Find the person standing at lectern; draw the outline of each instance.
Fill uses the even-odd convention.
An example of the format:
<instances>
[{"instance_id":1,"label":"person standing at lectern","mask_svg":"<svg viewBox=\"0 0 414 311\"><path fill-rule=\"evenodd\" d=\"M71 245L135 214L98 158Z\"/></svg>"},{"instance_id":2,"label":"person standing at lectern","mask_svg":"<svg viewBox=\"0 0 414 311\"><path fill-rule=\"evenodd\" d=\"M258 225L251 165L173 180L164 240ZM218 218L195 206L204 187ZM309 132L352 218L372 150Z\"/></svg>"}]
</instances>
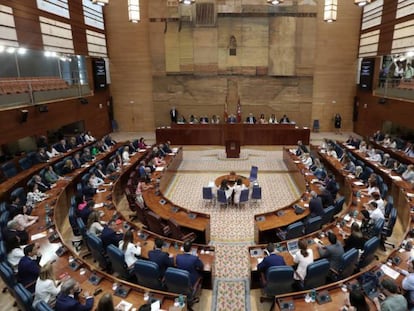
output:
<instances>
[{"instance_id":1,"label":"person standing at lectern","mask_svg":"<svg viewBox=\"0 0 414 311\"><path fill-rule=\"evenodd\" d=\"M173 123L177 123L178 116L178 112L175 107L176 106L173 106L170 111L170 116L172 124Z\"/></svg>"}]
</instances>

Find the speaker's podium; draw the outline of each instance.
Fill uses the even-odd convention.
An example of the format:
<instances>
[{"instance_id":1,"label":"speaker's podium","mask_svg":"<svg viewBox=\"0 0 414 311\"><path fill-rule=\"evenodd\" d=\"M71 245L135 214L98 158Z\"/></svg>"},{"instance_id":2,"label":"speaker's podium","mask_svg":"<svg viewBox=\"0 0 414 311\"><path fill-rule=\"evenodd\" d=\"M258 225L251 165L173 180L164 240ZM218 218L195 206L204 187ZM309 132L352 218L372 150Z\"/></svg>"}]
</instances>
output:
<instances>
[{"instance_id":1,"label":"speaker's podium","mask_svg":"<svg viewBox=\"0 0 414 311\"><path fill-rule=\"evenodd\" d=\"M226 148L226 152L227 158L239 158L240 156L240 141L238 140L227 140L225 143Z\"/></svg>"}]
</instances>

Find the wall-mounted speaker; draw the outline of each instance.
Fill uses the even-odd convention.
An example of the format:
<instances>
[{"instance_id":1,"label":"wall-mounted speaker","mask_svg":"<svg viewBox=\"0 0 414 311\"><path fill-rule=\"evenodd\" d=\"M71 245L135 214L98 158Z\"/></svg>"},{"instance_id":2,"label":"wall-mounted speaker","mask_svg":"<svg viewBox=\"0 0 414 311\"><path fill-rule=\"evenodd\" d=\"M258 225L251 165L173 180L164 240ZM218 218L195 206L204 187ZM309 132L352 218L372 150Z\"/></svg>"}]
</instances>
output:
<instances>
[{"instance_id":1,"label":"wall-mounted speaker","mask_svg":"<svg viewBox=\"0 0 414 311\"><path fill-rule=\"evenodd\" d=\"M85 98L79 98L80 103L85 105L88 104L88 100Z\"/></svg>"},{"instance_id":2,"label":"wall-mounted speaker","mask_svg":"<svg viewBox=\"0 0 414 311\"><path fill-rule=\"evenodd\" d=\"M28 117L28 110L21 110L20 113L21 111L20 119L20 123L23 123L27 121Z\"/></svg>"},{"instance_id":3,"label":"wall-mounted speaker","mask_svg":"<svg viewBox=\"0 0 414 311\"><path fill-rule=\"evenodd\" d=\"M48 112L48 106L46 105L39 105L38 107L38 111L42 113Z\"/></svg>"}]
</instances>

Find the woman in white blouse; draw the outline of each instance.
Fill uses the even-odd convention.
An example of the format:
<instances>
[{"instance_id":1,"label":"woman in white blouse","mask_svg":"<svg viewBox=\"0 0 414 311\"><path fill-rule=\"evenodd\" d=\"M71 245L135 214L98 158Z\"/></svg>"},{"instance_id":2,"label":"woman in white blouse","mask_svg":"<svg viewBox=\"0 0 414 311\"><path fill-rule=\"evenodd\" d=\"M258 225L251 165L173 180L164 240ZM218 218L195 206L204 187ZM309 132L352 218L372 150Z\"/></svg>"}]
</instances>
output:
<instances>
[{"instance_id":1,"label":"woman in white blouse","mask_svg":"<svg viewBox=\"0 0 414 311\"><path fill-rule=\"evenodd\" d=\"M26 201L26 205L32 208L34 208L36 204L48 198L48 195L38 190L38 186L37 183L33 183L33 184L30 188L28 194L27 192Z\"/></svg>"},{"instance_id":2,"label":"woman in white blouse","mask_svg":"<svg viewBox=\"0 0 414 311\"><path fill-rule=\"evenodd\" d=\"M133 268L133 266L136 261L140 255L141 253L141 247L139 246L139 242L136 246L133 242L133 234L131 230L129 230L125 232L122 242L121 240L119 243L119 248L123 251L125 259L125 262L128 268Z\"/></svg>"},{"instance_id":3,"label":"woman in white blouse","mask_svg":"<svg viewBox=\"0 0 414 311\"><path fill-rule=\"evenodd\" d=\"M88 217L87 226L88 232L95 235L100 235L104 228L100 222L100 220L99 213L96 211L94 211L90 213Z\"/></svg>"},{"instance_id":4,"label":"woman in white blouse","mask_svg":"<svg viewBox=\"0 0 414 311\"><path fill-rule=\"evenodd\" d=\"M95 173L91 173L89 180L89 182L92 187L93 188L97 188L101 185L104 184L104 180L96 176Z\"/></svg>"},{"instance_id":5,"label":"woman in white blouse","mask_svg":"<svg viewBox=\"0 0 414 311\"><path fill-rule=\"evenodd\" d=\"M47 156L49 156L49 158L52 158L60 155L60 153L51 145L47 151L46 152Z\"/></svg>"},{"instance_id":6,"label":"woman in white blouse","mask_svg":"<svg viewBox=\"0 0 414 311\"><path fill-rule=\"evenodd\" d=\"M308 245L306 240L304 239L303 239L298 242L299 250L295 255L294 258L294 262L298 264L298 266L294 275L295 280L304 280L306 276L307 268L309 264L313 263L314 259L313 257L313 253L312 249L308 249Z\"/></svg>"},{"instance_id":7,"label":"woman in white blouse","mask_svg":"<svg viewBox=\"0 0 414 311\"><path fill-rule=\"evenodd\" d=\"M61 286L56 282L53 270L53 266L51 262L47 262L40 270L39 276L36 282L34 300L33 304L34 306L41 301L43 301L53 308L55 304L57 295L59 294Z\"/></svg>"}]
</instances>

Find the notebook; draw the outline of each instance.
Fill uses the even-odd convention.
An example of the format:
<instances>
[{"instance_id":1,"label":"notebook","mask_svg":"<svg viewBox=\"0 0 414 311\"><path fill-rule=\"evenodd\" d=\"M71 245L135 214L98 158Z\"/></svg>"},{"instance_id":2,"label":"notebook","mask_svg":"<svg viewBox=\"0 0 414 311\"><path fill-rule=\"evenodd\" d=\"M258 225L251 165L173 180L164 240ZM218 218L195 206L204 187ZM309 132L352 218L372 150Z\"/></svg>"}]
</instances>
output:
<instances>
[{"instance_id":1,"label":"notebook","mask_svg":"<svg viewBox=\"0 0 414 311\"><path fill-rule=\"evenodd\" d=\"M292 240L294 241L287 242L287 248L289 253L293 256L297 255L296 254L299 250L298 244L298 240Z\"/></svg>"}]
</instances>

